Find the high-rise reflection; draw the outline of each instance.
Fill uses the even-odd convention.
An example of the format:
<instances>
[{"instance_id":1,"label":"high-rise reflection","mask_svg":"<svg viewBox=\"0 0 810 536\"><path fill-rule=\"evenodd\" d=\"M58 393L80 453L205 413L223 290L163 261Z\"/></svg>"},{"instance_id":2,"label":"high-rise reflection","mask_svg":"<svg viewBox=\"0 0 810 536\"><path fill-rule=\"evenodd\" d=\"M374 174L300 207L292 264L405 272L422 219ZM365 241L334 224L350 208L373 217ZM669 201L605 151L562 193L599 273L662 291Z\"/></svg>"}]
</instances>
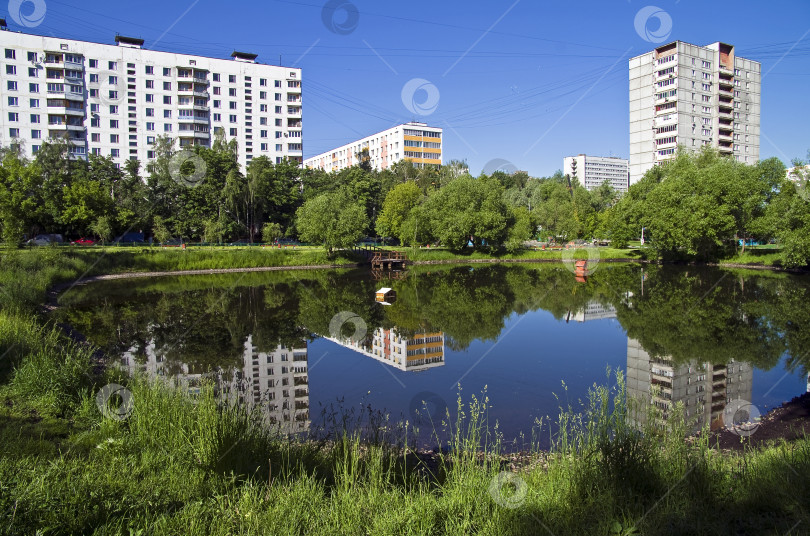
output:
<instances>
[{"instance_id":1,"label":"high-rise reflection","mask_svg":"<svg viewBox=\"0 0 810 536\"><path fill-rule=\"evenodd\" d=\"M431 332L417 333L407 337L400 334L395 328L390 329L376 328L372 335L361 340L343 339L328 337L333 342L388 365L403 371L412 371L423 370L444 365L445 349L444 332Z\"/></svg>"},{"instance_id":2,"label":"high-rise reflection","mask_svg":"<svg viewBox=\"0 0 810 536\"><path fill-rule=\"evenodd\" d=\"M712 429L722 425L722 414L726 405L734 400L750 401L752 393L753 369L750 364L732 360L728 364L714 365L708 362L700 363L694 361L683 364L676 364L671 357L653 357L634 339L628 337L627 354L627 397L652 402L660 411L660 416L664 421L655 425L663 428L677 402L683 402L686 419L692 431L700 430L707 422ZM639 426L645 424L648 416L644 411L634 416Z\"/></svg>"},{"instance_id":3,"label":"high-rise reflection","mask_svg":"<svg viewBox=\"0 0 810 536\"><path fill-rule=\"evenodd\" d=\"M125 352L119 363L130 375L141 374L151 379L165 377L192 394L198 394L204 379L213 379L216 390L222 400L243 405L249 409L258 409L267 424L286 434L308 431L310 427L308 373L308 351L306 341L302 341L295 347L288 347L281 344L272 349L263 350L254 344L252 335L248 335L244 343L242 368L212 371L197 371L187 363L166 360L163 349L156 348L154 339L146 344L144 360L135 357L134 350Z\"/></svg>"}]
</instances>

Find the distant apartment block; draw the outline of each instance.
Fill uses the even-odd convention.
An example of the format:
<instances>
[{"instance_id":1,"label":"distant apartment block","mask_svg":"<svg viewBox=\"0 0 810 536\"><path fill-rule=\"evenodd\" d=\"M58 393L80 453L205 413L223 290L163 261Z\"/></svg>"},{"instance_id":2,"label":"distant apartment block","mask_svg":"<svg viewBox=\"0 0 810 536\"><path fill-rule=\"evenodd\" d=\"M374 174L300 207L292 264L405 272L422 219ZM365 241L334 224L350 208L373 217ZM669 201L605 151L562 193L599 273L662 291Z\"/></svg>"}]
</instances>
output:
<instances>
[{"instance_id":1,"label":"distant apartment block","mask_svg":"<svg viewBox=\"0 0 810 536\"><path fill-rule=\"evenodd\" d=\"M733 361L724 365L713 365L709 362L693 362L677 364L669 357L652 357L637 340L628 338L626 384L628 397L650 402L657 407L663 420L655 425L663 427L677 402L683 402L687 422L691 422L691 431L697 431L706 423L713 429L721 426L723 412L727 404L735 400L751 401L753 378L753 369L751 364ZM644 411L634 417L637 425L643 424L647 416Z\"/></svg>"},{"instance_id":2,"label":"distant apartment block","mask_svg":"<svg viewBox=\"0 0 810 536\"><path fill-rule=\"evenodd\" d=\"M409 122L372 135L304 160L304 166L329 172L338 171L359 164L362 152L367 151L370 166L376 170L383 170L402 160L410 160L416 167L440 166L442 162L442 128L430 127L423 123Z\"/></svg>"},{"instance_id":3,"label":"distant apartment block","mask_svg":"<svg viewBox=\"0 0 810 536\"><path fill-rule=\"evenodd\" d=\"M403 371L410 371L423 370L444 365L444 336L443 332L418 333L409 338L402 335L395 329L376 328L371 337L358 341L338 339L329 337L327 339L366 356Z\"/></svg>"},{"instance_id":4,"label":"distant apartment block","mask_svg":"<svg viewBox=\"0 0 810 536\"><path fill-rule=\"evenodd\" d=\"M616 157L602 157L579 154L580 155L564 157L563 173L573 178L577 178L580 184L588 190L594 190L606 182L615 189L623 192L628 189L629 179L629 160Z\"/></svg>"},{"instance_id":5,"label":"distant apartment block","mask_svg":"<svg viewBox=\"0 0 810 536\"><path fill-rule=\"evenodd\" d=\"M301 69L259 64L255 54L234 52L230 60L143 49L142 39L115 36L116 46L0 30L0 70L3 76L0 86L0 146L22 141L27 156L32 156L47 138L65 137L69 140L72 156L84 159L90 154L109 156L119 165L131 158L146 162L154 157L153 145L157 136L167 136L177 140L175 147L211 146L214 131L221 130L227 139L237 139L242 169L255 157L264 156L277 163L285 157L303 162Z\"/></svg>"},{"instance_id":6,"label":"distant apartment block","mask_svg":"<svg viewBox=\"0 0 810 536\"><path fill-rule=\"evenodd\" d=\"M704 47L676 41L629 60L630 144L630 185L638 181L648 169L674 158L678 145L690 150L697 150L706 145L717 148L721 154L731 155L739 162L754 164L759 160L760 143L761 63L736 56L734 46L719 42Z\"/></svg>"}]
</instances>

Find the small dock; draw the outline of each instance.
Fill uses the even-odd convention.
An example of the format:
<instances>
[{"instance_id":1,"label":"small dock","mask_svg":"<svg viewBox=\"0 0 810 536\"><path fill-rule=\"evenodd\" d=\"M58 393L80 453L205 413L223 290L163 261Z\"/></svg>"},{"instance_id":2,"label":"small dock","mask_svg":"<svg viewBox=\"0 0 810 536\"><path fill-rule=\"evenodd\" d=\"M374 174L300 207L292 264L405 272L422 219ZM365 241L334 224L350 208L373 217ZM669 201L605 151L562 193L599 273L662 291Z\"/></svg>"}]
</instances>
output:
<instances>
[{"instance_id":1,"label":"small dock","mask_svg":"<svg viewBox=\"0 0 810 536\"><path fill-rule=\"evenodd\" d=\"M403 268L407 262L407 257L403 252L390 250L378 250L373 253L370 260L372 269L386 269L391 270Z\"/></svg>"}]
</instances>

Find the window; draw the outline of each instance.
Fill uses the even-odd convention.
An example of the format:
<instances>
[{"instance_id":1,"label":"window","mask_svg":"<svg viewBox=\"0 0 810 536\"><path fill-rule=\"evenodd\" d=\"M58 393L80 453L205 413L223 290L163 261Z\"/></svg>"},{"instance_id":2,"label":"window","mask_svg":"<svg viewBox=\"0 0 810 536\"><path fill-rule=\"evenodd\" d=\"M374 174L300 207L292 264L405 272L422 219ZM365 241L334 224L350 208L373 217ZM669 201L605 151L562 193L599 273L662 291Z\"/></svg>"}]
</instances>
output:
<instances>
[{"instance_id":1,"label":"window","mask_svg":"<svg viewBox=\"0 0 810 536\"><path fill-rule=\"evenodd\" d=\"M229 102L229 109L234 110L238 109L237 108L237 103L233 101Z\"/></svg>"},{"instance_id":2,"label":"window","mask_svg":"<svg viewBox=\"0 0 810 536\"><path fill-rule=\"evenodd\" d=\"M221 114L217 113L214 113L213 116L213 121L217 122L221 121Z\"/></svg>"},{"instance_id":3,"label":"window","mask_svg":"<svg viewBox=\"0 0 810 536\"><path fill-rule=\"evenodd\" d=\"M260 117L260 125L267 125L267 119L266 117L262 117L261 119Z\"/></svg>"},{"instance_id":4,"label":"window","mask_svg":"<svg viewBox=\"0 0 810 536\"><path fill-rule=\"evenodd\" d=\"M111 149L110 157L117 158L120 156L120 150L118 149Z\"/></svg>"},{"instance_id":5,"label":"window","mask_svg":"<svg viewBox=\"0 0 810 536\"><path fill-rule=\"evenodd\" d=\"M275 100L277 101L281 101L282 99L282 95L280 93L276 93L275 96Z\"/></svg>"},{"instance_id":6,"label":"window","mask_svg":"<svg viewBox=\"0 0 810 536\"><path fill-rule=\"evenodd\" d=\"M275 113L277 114L281 114L282 112L282 107L280 106L275 106Z\"/></svg>"},{"instance_id":7,"label":"window","mask_svg":"<svg viewBox=\"0 0 810 536\"><path fill-rule=\"evenodd\" d=\"M154 87L154 80L148 80L148 78L145 82L145 85L146 89L153 89Z\"/></svg>"},{"instance_id":8,"label":"window","mask_svg":"<svg viewBox=\"0 0 810 536\"><path fill-rule=\"evenodd\" d=\"M33 108L38 108L39 106L39 99L32 98L29 102L29 106Z\"/></svg>"},{"instance_id":9,"label":"window","mask_svg":"<svg viewBox=\"0 0 810 536\"><path fill-rule=\"evenodd\" d=\"M163 76L171 76L171 68L164 67L163 70Z\"/></svg>"},{"instance_id":10,"label":"window","mask_svg":"<svg viewBox=\"0 0 810 536\"><path fill-rule=\"evenodd\" d=\"M269 147L267 143L261 143L260 146L260 150L264 152L268 151L269 150L268 147Z\"/></svg>"},{"instance_id":11,"label":"window","mask_svg":"<svg viewBox=\"0 0 810 536\"><path fill-rule=\"evenodd\" d=\"M19 120L19 114L16 112L9 112L8 115L8 120L11 122L18 122Z\"/></svg>"},{"instance_id":12,"label":"window","mask_svg":"<svg viewBox=\"0 0 810 536\"><path fill-rule=\"evenodd\" d=\"M91 141L94 142L100 142L100 134L98 133L92 133L91 136Z\"/></svg>"},{"instance_id":13,"label":"window","mask_svg":"<svg viewBox=\"0 0 810 536\"><path fill-rule=\"evenodd\" d=\"M230 131L230 135L235 137L236 135L237 137L237 129L235 128L231 128Z\"/></svg>"},{"instance_id":14,"label":"window","mask_svg":"<svg viewBox=\"0 0 810 536\"><path fill-rule=\"evenodd\" d=\"M100 127L100 119L98 118L91 118L91 127L96 127L96 128Z\"/></svg>"},{"instance_id":15,"label":"window","mask_svg":"<svg viewBox=\"0 0 810 536\"><path fill-rule=\"evenodd\" d=\"M278 151L282 151L283 149L281 144L276 144L275 146L275 150Z\"/></svg>"},{"instance_id":16,"label":"window","mask_svg":"<svg viewBox=\"0 0 810 536\"><path fill-rule=\"evenodd\" d=\"M171 89L171 82L163 82L163 90L166 91L170 91Z\"/></svg>"},{"instance_id":17,"label":"window","mask_svg":"<svg viewBox=\"0 0 810 536\"><path fill-rule=\"evenodd\" d=\"M236 75L229 75L229 83L236 83Z\"/></svg>"},{"instance_id":18,"label":"window","mask_svg":"<svg viewBox=\"0 0 810 536\"><path fill-rule=\"evenodd\" d=\"M172 111L170 110L164 110L164 118L171 118L172 116Z\"/></svg>"},{"instance_id":19,"label":"window","mask_svg":"<svg viewBox=\"0 0 810 536\"><path fill-rule=\"evenodd\" d=\"M112 71L116 71L117 69L117 62L113 61L109 61L108 64L108 70Z\"/></svg>"},{"instance_id":20,"label":"window","mask_svg":"<svg viewBox=\"0 0 810 536\"><path fill-rule=\"evenodd\" d=\"M18 106L18 97L8 97L8 105L11 106Z\"/></svg>"},{"instance_id":21,"label":"window","mask_svg":"<svg viewBox=\"0 0 810 536\"><path fill-rule=\"evenodd\" d=\"M279 80L275 80L274 83L274 87L279 88L281 87L281 81Z\"/></svg>"},{"instance_id":22,"label":"window","mask_svg":"<svg viewBox=\"0 0 810 536\"><path fill-rule=\"evenodd\" d=\"M167 95L168 96L163 96L163 104L170 105L171 105L172 101L172 97Z\"/></svg>"},{"instance_id":23,"label":"window","mask_svg":"<svg viewBox=\"0 0 810 536\"><path fill-rule=\"evenodd\" d=\"M154 117L154 108L146 108L145 111L146 116L149 117Z\"/></svg>"},{"instance_id":24,"label":"window","mask_svg":"<svg viewBox=\"0 0 810 536\"><path fill-rule=\"evenodd\" d=\"M117 120L110 120L110 128L115 128L115 129L119 128L119 121Z\"/></svg>"},{"instance_id":25,"label":"window","mask_svg":"<svg viewBox=\"0 0 810 536\"><path fill-rule=\"evenodd\" d=\"M229 96L234 97L238 96L237 95L236 89L234 88L229 88Z\"/></svg>"},{"instance_id":26,"label":"window","mask_svg":"<svg viewBox=\"0 0 810 536\"><path fill-rule=\"evenodd\" d=\"M33 130L32 129L31 134L32 139L41 139L41 131L39 130Z\"/></svg>"},{"instance_id":27,"label":"window","mask_svg":"<svg viewBox=\"0 0 810 536\"><path fill-rule=\"evenodd\" d=\"M116 105L110 105L109 110L110 114L117 114L118 112L118 106Z\"/></svg>"},{"instance_id":28,"label":"window","mask_svg":"<svg viewBox=\"0 0 810 536\"><path fill-rule=\"evenodd\" d=\"M280 118L275 120L275 126L280 127L282 126L282 118L281 120Z\"/></svg>"},{"instance_id":29,"label":"window","mask_svg":"<svg viewBox=\"0 0 810 536\"><path fill-rule=\"evenodd\" d=\"M119 143L119 135L115 134L111 134L110 137L110 142L115 144Z\"/></svg>"},{"instance_id":30,"label":"window","mask_svg":"<svg viewBox=\"0 0 810 536\"><path fill-rule=\"evenodd\" d=\"M40 123L40 116L37 114L30 114L30 122L34 124L36 124Z\"/></svg>"},{"instance_id":31,"label":"window","mask_svg":"<svg viewBox=\"0 0 810 536\"><path fill-rule=\"evenodd\" d=\"M6 74L9 75L16 75L16 66L12 65L6 65Z\"/></svg>"},{"instance_id":32,"label":"window","mask_svg":"<svg viewBox=\"0 0 810 536\"><path fill-rule=\"evenodd\" d=\"M172 125L168 123L167 123L165 124L164 125L164 132L171 132L172 130Z\"/></svg>"},{"instance_id":33,"label":"window","mask_svg":"<svg viewBox=\"0 0 810 536\"><path fill-rule=\"evenodd\" d=\"M5 49L5 58L8 59L15 59L15 50L13 49Z\"/></svg>"},{"instance_id":34,"label":"window","mask_svg":"<svg viewBox=\"0 0 810 536\"><path fill-rule=\"evenodd\" d=\"M34 93L38 93L39 91L39 85L35 83L29 83L29 92Z\"/></svg>"},{"instance_id":35,"label":"window","mask_svg":"<svg viewBox=\"0 0 810 536\"><path fill-rule=\"evenodd\" d=\"M261 130L260 133L260 137L263 138L267 138L268 136L268 131L266 130Z\"/></svg>"},{"instance_id":36,"label":"window","mask_svg":"<svg viewBox=\"0 0 810 536\"><path fill-rule=\"evenodd\" d=\"M155 123L153 122L147 122L146 125L146 130L149 131L154 131L155 129Z\"/></svg>"},{"instance_id":37,"label":"window","mask_svg":"<svg viewBox=\"0 0 810 536\"><path fill-rule=\"evenodd\" d=\"M216 108L220 108L221 106L221 101L219 100L213 100L213 107Z\"/></svg>"},{"instance_id":38,"label":"window","mask_svg":"<svg viewBox=\"0 0 810 536\"><path fill-rule=\"evenodd\" d=\"M221 93L221 88L217 86L215 87L213 87L213 94L216 95L220 95Z\"/></svg>"},{"instance_id":39,"label":"window","mask_svg":"<svg viewBox=\"0 0 810 536\"><path fill-rule=\"evenodd\" d=\"M213 73L212 76L212 80L216 82L218 82L221 80L220 75L219 73Z\"/></svg>"},{"instance_id":40,"label":"window","mask_svg":"<svg viewBox=\"0 0 810 536\"><path fill-rule=\"evenodd\" d=\"M711 84L703 83L702 86L702 90L705 91L711 91Z\"/></svg>"},{"instance_id":41,"label":"window","mask_svg":"<svg viewBox=\"0 0 810 536\"><path fill-rule=\"evenodd\" d=\"M146 66L145 67L145 74L149 75L153 75L154 73L154 66L148 65Z\"/></svg>"},{"instance_id":42,"label":"window","mask_svg":"<svg viewBox=\"0 0 810 536\"><path fill-rule=\"evenodd\" d=\"M9 135L11 138L15 138L19 137L19 128L10 128L9 131Z\"/></svg>"},{"instance_id":43,"label":"window","mask_svg":"<svg viewBox=\"0 0 810 536\"><path fill-rule=\"evenodd\" d=\"M148 103L153 103L154 101L154 95L152 94L146 94L145 97L145 101Z\"/></svg>"},{"instance_id":44,"label":"window","mask_svg":"<svg viewBox=\"0 0 810 536\"><path fill-rule=\"evenodd\" d=\"M7 81L7 89L10 91L16 91L17 89L17 82L15 81Z\"/></svg>"}]
</instances>

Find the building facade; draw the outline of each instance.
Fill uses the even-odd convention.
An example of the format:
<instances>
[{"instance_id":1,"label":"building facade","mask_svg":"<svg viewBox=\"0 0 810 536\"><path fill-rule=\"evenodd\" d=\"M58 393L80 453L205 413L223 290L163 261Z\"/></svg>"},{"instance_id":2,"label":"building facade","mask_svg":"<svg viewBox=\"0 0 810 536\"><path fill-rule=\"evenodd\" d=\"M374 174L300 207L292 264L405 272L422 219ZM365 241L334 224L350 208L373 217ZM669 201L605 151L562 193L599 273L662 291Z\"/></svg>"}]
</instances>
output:
<instances>
[{"instance_id":1,"label":"building facade","mask_svg":"<svg viewBox=\"0 0 810 536\"><path fill-rule=\"evenodd\" d=\"M383 170L402 160L408 160L418 167L431 166L440 166L442 162L442 128L430 127L423 123L409 122L383 131L304 160L305 167L331 172L338 171L359 164L365 157L374 170Z\"/></svg>"},{"instance_id":2,"label":"building facade","mask_svg":"<svg viewBox=\"0 0 810 536\"><path fill-rule=\"evenodd\" d=\"M638 182L647 170L674 157L679 146L693 151L705 146L711 146L743 163L754 164L759 160L760 141L761 63L736 56L734 46L717 42L704 47L676 41L629 60L630 146L630 184Z\"/></svg>"},{"instance_id":3,"label":"building facade","mask_svg":"<svg viewBox=\"0 0 810 536\"><path fill-rule=\"evenodd\" d=\"M22 142L26 155L31 157L47 138L68 137L72 156L85 159L90 154L109 156L120 165L130 158L146 162L154 157L153 145L157 136L167 136L176 140L175 148L197 145L210 146L215 132L220 129L228 140L237 139L242 169L255 157L265 156L278 163L285 157L303 162L301 69L259 64L255 54L234 52L229 60L143 49L143 40L117 36L113 45L12 32L0 30L0 71L3 75L0 95L0 146Z\"/></svg>"},{"instance_id":4,"label":"building facade","mask_svg":"<svg viewBox=\"0 0 810 536\"><path fill-rule=\"evenodd\" d=\"M599 157L581 154L564 158L563 173L573 178L577 178L580 184L588 190L596 189L606 181L615 189L622 192L627 191L629 183L629 160L616 157Z\"/></svg>"}]
</instances>

